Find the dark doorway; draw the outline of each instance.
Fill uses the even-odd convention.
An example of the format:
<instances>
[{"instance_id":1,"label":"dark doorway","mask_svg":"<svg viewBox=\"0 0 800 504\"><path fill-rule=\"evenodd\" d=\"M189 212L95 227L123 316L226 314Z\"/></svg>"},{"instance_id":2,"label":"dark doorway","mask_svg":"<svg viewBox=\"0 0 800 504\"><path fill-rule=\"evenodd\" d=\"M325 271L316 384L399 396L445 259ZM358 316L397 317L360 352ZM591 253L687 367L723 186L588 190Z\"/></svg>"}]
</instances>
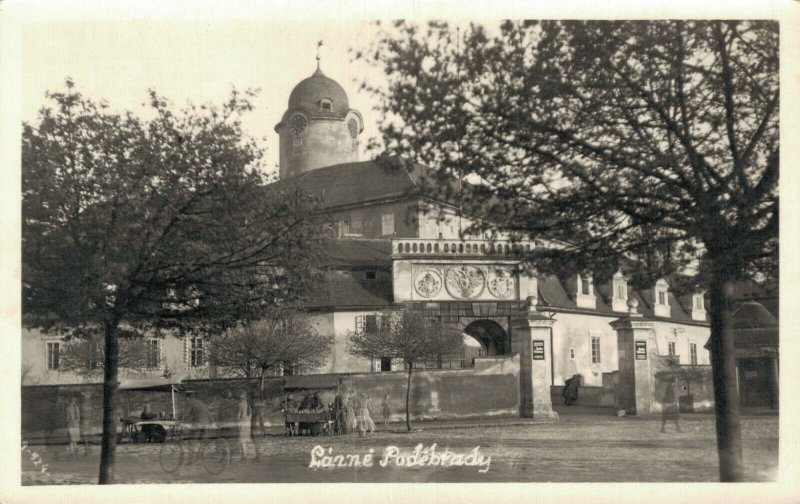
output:
<instances>
[{"instance_id":1,"label":"dark doorway","mask_svg":"<svg viewBox=\"0 0 800 504\"><path fill-rule=\"evenodd\" d=\"M738 359L739 384L741 405L747 407L760 407L764 406L768 407L773 404L772 375L773 370L770 358L762 357L756 357L752 358L742 358Z\"/></svg>"}]
</instances>

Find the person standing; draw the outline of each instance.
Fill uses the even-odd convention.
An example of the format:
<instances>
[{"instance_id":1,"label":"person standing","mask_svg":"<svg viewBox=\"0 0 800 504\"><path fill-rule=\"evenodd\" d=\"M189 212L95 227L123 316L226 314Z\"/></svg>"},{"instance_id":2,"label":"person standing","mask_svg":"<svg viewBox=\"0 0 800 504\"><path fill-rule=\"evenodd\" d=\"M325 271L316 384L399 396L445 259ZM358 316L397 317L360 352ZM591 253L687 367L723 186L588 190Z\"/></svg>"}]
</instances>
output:
<instances>
[{"instance_id":1,"label":"person standing","mask_svg":"<svg viewBox=\"0 0 800 504\"><path fill-rule=\"evenodd\" d=\"M674 378L667 383L662 401L662 422L660 430L661 434L666 432L665 428L667 421L674 421L675 423L677 432L682 432L679 423L679 406L675 390L678 379Z\"/></svg>"},{"instance_id":2,"label":"person standing","mask_svg":"<svg viewBox=\"0 0 800 504\"><path fill-rule=\"evenodd\" d=\"M355 431L358 423L356 418L354 400L355 402L355 396L351 390L347 390L343 398L343 404L345 412L345 433L349 434Z\"/></svg>"},{"instance_id":3,"label":"person standing","mask_svg":"<svg viewBox=\"0 0 800 504\"><path fill-rule=\"evenodd\" d=\"M240 395L240 400L237 407L237 419L239 434L239 442L241 453L241 458L243 462L247 457L248 449L247 447L250 442L251 436L251 430L252 412L247 399L247 393L243 391Z\"/></svg>"},{"instance_id":4,"label":"person standing","mask_svg":"<svg viewBox=\"0 0 800 504\"><path fill-rule=\"evenodd\" d=\"M89 451L88 440L90 432L89 422L90 414L89 415L90 407L90 394L84 391L81 395L81 399L79 408L80 422L80 436L83 446L84 455L89 455L90 449Z\"/></svg>"},{"instance_id":5,"label":"person standing","mask_svg":"<svg viewBox=\"0 0 800 504\"><path fill-rule=\"evenodd\" d=\"M388 426L389 420L391 413L389 395L387 394L384 398L382 404L382 408L383 420L384 426Z\"/></svg>"},{"instance_id":6,"label":"person standing","mask_svg":"<svg viewBox=\"0 0 800 504\"><path fill-rule=\"evenodd\" d=\"M67 427L69 438L68 453L71 455L75 455L77 451L77 445L80 439L80 411L75 397L73 396L71 399L66 411Z\"/></svg>"},{"instance_id":7,"label":"person standing","mask_svg":"<svg viewBox=\"0 0 800 504\"><path fill-rule=\"evenodd\" d=\"M253 424L254 428L258 429L259 436L264 437L265 435L265 425L266 405L266 401L263 397L255 401L253 412Z\"/></svg>"},{"instance_id":8,"label":"person standing","mask_svg":"<svg viewBox=\"0 0 800 504\"><path fill-rule=\"evenodd\" d=\"M363 430L371 433L375 433L375 424L371 416L372 403L369 395L365 393L361 404L361 408L362 408L360 416L364 425Z\"/></svg>"},{"instance_id":9,"label":"person standing","mask_svg":"<svg viewBox=\"0 0 800 504\"><path fill-rule=\"evenodd\" d=\"M195 443L198 445L207 437L207 431L211 424L211 416L208 407L201 401L196 398L193 390L186 390L186 408L182 415L183 421L187 423L191 438L196 439ZM196 445L194 449L189 451L189 459L188 463L192 464L194 453L198 452L199 446Z\"/></svg>"},{"instance_id":10,"label":"person standing","mask_svg":"<svg viewBox=\"0 0 800 504\"><path fill-rule=\"evenodd\" d=\"M577 374L570 378L565 381L565 386L562 394L565 400L565 405L571 405L578 401L578 388L581 384L581 375Z\"/></svg>"}]
</instances>

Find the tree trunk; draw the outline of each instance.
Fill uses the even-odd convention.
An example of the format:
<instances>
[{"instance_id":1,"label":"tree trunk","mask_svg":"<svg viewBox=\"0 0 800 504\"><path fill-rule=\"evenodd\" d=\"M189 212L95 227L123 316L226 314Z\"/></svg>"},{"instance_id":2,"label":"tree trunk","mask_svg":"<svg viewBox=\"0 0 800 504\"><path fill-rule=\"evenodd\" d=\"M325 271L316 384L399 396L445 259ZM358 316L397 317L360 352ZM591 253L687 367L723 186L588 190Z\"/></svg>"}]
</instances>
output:
<instances>
[{"instance_id":1,"label":"tree trunk","mask_svg":"<svg viewBox=\"0 0 800 504\"><path fill-rule=\"evenodd\" d=\"M742 481L743 476L739 394L737 389L736 360L732 318L732 282L723 265L715 264L713 269L710 290L711 338L711 355L713 382L715 399L716 428L720 475L720 481L727 482Z\"/></svg>"},{"instance_id":2,"label":"tree trunk","mask_svg":"<svg viewBox=\"0 0 800 504\"><path fill-rule=\"evenodd\" d=\"M411 382L413 367L413 363L409 363L407 384L406 405L406 425L409 432L411 431L410 416L410 396Z\"/></svg>"},{"instance_id":3,"label":"tree trunk","mask_svg":"<svg viewBox=\"0 0 800 504\"><path fill-rule=\"evenodd\" d=\"M103 397L103 410L102 431L101 452L99 474L99 484L112 484L114 480L117 422L116 416L118 383L118 360L119 348L117 335L119 320L115 319L106 323L104 336L105 342Z\"/></svg>"}]
</instances>

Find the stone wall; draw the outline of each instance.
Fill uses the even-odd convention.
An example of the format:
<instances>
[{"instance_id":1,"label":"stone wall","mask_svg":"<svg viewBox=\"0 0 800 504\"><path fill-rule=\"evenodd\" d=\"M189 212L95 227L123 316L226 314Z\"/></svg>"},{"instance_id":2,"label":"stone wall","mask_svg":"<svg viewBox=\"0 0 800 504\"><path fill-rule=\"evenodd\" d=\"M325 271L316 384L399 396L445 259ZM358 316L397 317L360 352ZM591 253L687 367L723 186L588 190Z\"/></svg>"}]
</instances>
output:
<instances>
[{"instance_id":1,"label":"stone wall","mask_svg":"<svg viewBox=\"0 0 800 504\"><path fill-rule=\"evenodd\" d=\"M410 411L413 420L432 419L450 419L495 416L517 416L519 409L519 359L517 355L499 357L477 358L474 369L454 370L415 370L412 376ZM66 408L72 396L77 398L81 407L83 431L86 435L98 435L101 431L102 407L102 386L98 384L80 385L28 386L22 387L22 427L23 439L33 442L44 439L66 439ZM369 395L371 402L371 415L376 423L383 422L382 403L387 395L390 408L390 421L404 421L407 374L403 371L378 373L359 373L328 375L342 379L344 384ZM259 380L231 379L184 380L182 388L194 390L197 398L208 406L213 420L220 423L227 422L235 409L238 395L244 390L253 397L258 397ZM124 390L119 392L119 403L116 417L139 416L145 404L150 404L152 411L170 414L172 410L172 396L169 392ZM266 425L282 425L283 421L280 406L283 397L283 377L268 377L264 382L265 419ZM337 391L332 389L319 389L324 404L331 404ZM179 415L185 406L182 394L175 394L176 408ZM314 390L292 391L295 400L299 402L305 394Z\"/></svg>"}]
</instances>

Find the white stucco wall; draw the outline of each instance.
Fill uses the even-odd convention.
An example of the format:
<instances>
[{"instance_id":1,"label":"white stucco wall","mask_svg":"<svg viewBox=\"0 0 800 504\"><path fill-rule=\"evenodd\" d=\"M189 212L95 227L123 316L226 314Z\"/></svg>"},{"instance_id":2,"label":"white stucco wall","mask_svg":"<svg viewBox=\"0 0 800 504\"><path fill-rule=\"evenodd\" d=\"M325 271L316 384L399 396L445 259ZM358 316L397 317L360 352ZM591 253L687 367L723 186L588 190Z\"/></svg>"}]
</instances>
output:
<instances>
[{"instance_id":1,"label":"white stucco wall","mask_svg":"<svg viewBox=\"0 0 800 504\"><path fill-rule=\"evenodd\" d=\"M558 313L553 328L554 376L553 385L563 385L565 380L575 374L583 375L585 386L602 386L602 373L617 371L618 365L617 335L608 324L619 317L597 316L586 314ZM665 321L656 321L647 345L655 347L651 350L660 355L668 355L668 341L675 341L676 353L680 358L680 364L690 364L690 343L696 344L698 364L709 364L709 352L703 348L710 334L709 327L682 324ZM592 363L591 340L594 335L600 338L600 363ZM570 354L570 350L574 350L574 359Z\"/></svg>"},{"instance_id":2,"label":"white stucco wall","mask_svg":"<svg viewBox=\"0 0 800 504\"><path fill-rule=\"evenodd\" d=\"M62 337L57 335L47 334L35 329L23 328L21 332L22 343L21 347L22 355L22 385L58 385L89 383L98 383L102 381L102 373L96 373L89 375L66 371L62 369L56 370L47 369L46 355L46 342L51 341L61 341L62 349L65 344ZM157 368L146 370L138 370L120 369L120 379L146 379L162 377L166 369L170 370L171 375L179 380L190 378L208 378L208 366L190 367L188 363L188 356L184 340L171 335L165 335L161 340L161 365Z\"/></svg>"}]
</instances>

